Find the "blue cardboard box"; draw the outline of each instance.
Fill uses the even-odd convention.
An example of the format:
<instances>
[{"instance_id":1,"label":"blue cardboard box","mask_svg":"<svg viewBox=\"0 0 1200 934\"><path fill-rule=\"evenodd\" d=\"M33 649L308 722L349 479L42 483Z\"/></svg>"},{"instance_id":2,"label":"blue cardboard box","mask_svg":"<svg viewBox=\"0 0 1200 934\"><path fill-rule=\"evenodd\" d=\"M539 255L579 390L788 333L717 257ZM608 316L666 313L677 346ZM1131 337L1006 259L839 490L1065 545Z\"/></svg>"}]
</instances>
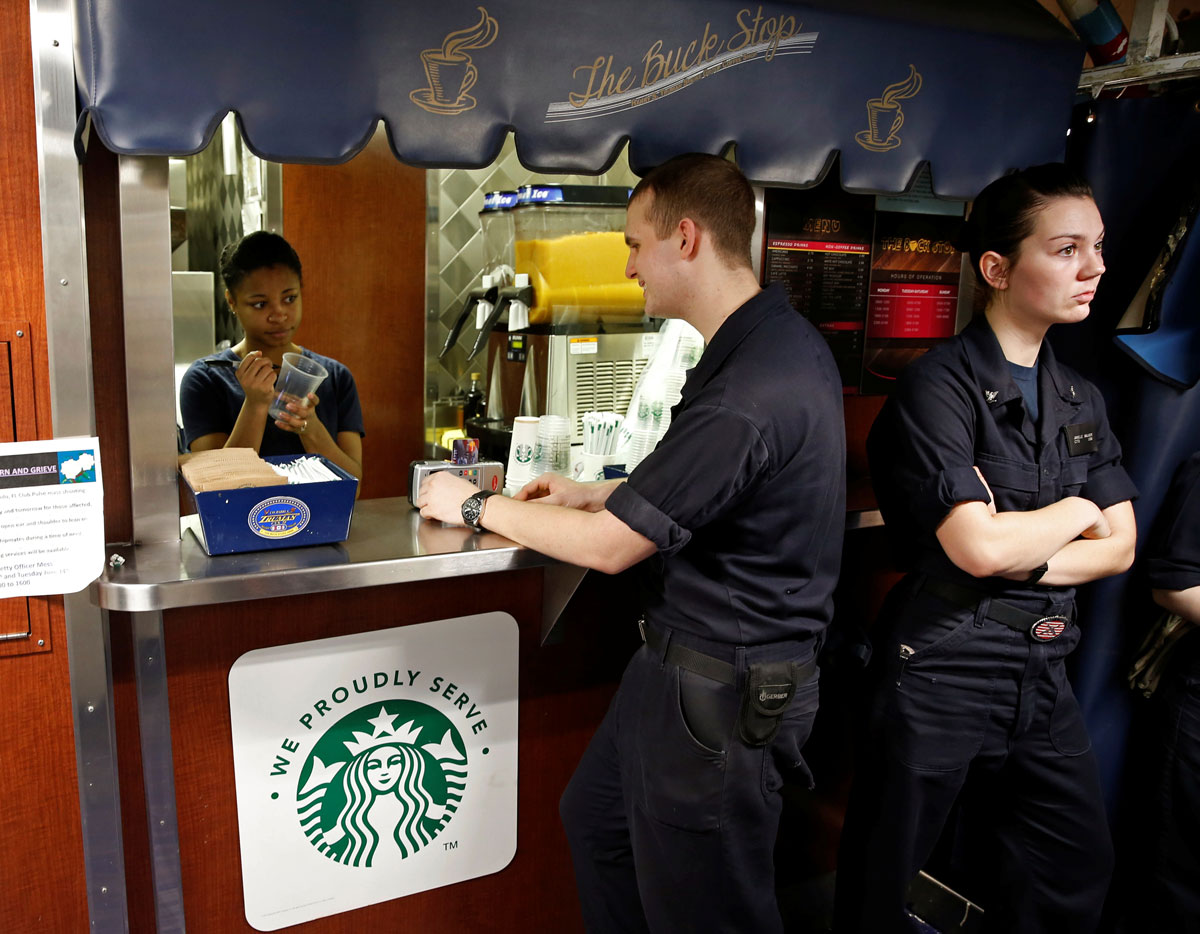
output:
<instances>
[{"instance_id":1,"label":"blue cardboard box","mask_svg":"<svg viewBox=\"0 0 1200 934\"><path fill-rule=\"evenodd\" d=\"M189 498L194 504L200 521L193 529L207 554L215 555L340 542L348 537L358 480L323 457L323 464L340 478L335 481L245 488L197 493L185 482ZM296 455L263 457L269 463L280 464L296 460Z\"/></svg>"}]
</instances>

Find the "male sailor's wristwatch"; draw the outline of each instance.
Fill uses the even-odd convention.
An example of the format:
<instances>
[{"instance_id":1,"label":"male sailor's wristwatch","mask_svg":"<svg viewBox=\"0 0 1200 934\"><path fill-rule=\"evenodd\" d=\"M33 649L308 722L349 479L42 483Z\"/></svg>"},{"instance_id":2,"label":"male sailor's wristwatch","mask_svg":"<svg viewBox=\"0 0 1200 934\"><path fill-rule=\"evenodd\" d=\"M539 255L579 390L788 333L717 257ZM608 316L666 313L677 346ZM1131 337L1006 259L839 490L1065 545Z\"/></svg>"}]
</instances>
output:
<instances>
[{"instance_id":1,"label":"male sailor's wristwatch","mask_svg":"<svg viewBox=\"0 0 1200 934\"><path fill-rule=\"evenodd\" d=\"M1048 570L1048 563L1044 563L1031 571L1029 576L1025 582L1028 583L1035 583L1041 580L1041 579Z\"/></svg>"},{"instance_id":2,"label":"male sailor's wristwatch","mask_svg":"<svg viewBox=\"0 0 1200 934\"><path fill-rule=\"evenodd\" d=\"M470 496L462 503L461 510L462 519L467 526L478 532L485 530L479 523L482 515L484 499L496 494L492 491L480 491Z\"/></svg>"}]
</instances>

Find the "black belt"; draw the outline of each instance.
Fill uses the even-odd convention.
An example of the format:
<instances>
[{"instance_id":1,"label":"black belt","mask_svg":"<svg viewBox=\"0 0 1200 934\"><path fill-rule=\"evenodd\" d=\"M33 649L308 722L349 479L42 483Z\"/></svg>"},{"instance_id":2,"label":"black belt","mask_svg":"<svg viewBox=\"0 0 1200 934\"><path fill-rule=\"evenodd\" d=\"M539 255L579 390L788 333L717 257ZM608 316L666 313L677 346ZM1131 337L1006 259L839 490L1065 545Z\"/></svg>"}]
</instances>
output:
<instances>
[{"instance_id":1,"label":"black belt","mask_svg":"<svg viewBox=\"0 0 1200 934\"><path fill-rule=\"evenodd\" d=\"M1018 608L993 598L989 603L986 618L1003 624L1014 630L1026 633L1033 640L1039 642L1049 642L1061 636L1071 621L1068 617L1060 615L1045 616ZM921 588L948 602L964 608L975 608L986 595L970 587L937 578L927 578Z\"/></svg>"},{"instance_id":2,"label":"black belt","mask_svg":"<svg viewBox=\"0 0 1200 934\"><path fill-rule=\"evenodd\" d=\"M734 664L671 640L663 653L665 637L663 633L645 623L644 619L639 619L638 626L644 642L654 651L661 654L665 661L710 679L732 686L736 686L736 668ZM817 662L815 657L794 669L797 683L805 683L816 671ZM730 656L734 654L734 647L730 646Z\"/></svg>"}]
</instances>

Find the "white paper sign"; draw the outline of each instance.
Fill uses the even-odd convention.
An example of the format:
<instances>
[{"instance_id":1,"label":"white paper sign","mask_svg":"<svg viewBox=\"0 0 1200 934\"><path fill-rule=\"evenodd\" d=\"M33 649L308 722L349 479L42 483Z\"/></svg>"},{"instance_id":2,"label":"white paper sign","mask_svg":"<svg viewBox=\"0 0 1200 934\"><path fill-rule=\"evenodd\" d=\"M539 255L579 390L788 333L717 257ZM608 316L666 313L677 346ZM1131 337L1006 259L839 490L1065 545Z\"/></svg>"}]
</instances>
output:
<instances>
[{"instance_id":1,"label":"white paper sign","mask_svg":"<svg viewBox=\"0 0 1200 934\"><path fill-rule=\"evenodd\" d=\"M71 593L84 589L103 572L104 556L103 491L98 439L94 437L73 437L39 441L0 444L0 598Z\"/></svg>"},{"instance_id":2,"label":"white paper sign","mask_svg":"<svg viewBox=\"0 0 1200 934\"><path fill-rule=\"evenodd\" d=\"M228 674L245 914L256 930L269 931L500 871L510 862L516 851L517 789L518 627L510 614L490 613L250 651L237 659Z\"/></svg>"}]
</instances>

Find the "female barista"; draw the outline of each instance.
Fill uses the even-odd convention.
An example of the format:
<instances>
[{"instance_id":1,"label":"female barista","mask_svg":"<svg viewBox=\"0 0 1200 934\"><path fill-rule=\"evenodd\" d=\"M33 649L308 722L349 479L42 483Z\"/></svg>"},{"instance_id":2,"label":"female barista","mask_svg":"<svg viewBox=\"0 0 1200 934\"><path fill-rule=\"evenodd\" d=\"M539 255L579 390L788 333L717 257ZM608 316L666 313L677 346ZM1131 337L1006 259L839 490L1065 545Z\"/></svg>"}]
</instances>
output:
<instances>
[{"instance_id":1,"label":"female barista","mask_svg":"<svg viewBox=\"0 0 1200 934\"><path fill-rule=\"evenodd\" d=\"M975 789L993 826L996 851L979 881L996 892L984 905L986 930L1065 933L1094 931L1112 869L1112 849L1088 735L1064 671L1064 658L1078 643L1074 586L1128 569L1134 549L1133 485L1126 474L1097 389L1058 361L1044 338L1050 325L1084 320L1102 272L1103 225L1086 181L1064 166L1051 163L992 182L977 198L965 229L970 254L987 306L961 333L908 366L868 437L868 452L876 493L893 546L910 572L888 597L875 644L877 679L847 814L838 873L837 931L877 934L905 930L905 888L924 865L964 784Z\"/></svg>"},{"instance_id":2,"label":"female barista","mask_svg":"<svg viewBox=\"0 0 1200 934\"><path fill-rule=\"evenodd\" d=\"M260 230L226 246L221 255L221 273L226 286L225 297L246 336L233 347L192 363L182 380L180 398L186 444L194 452L224 447L250 447L261 455L320 454L361 480L363 420L354 379L345 365L301 347L292 341L302 316L300 259L287 241L277 234ZM304 403L289 403L289 414L272 421L268 415L278 369L286 352L301 353L319 363L330 375Z\"/></svg>"}]
</instances>

